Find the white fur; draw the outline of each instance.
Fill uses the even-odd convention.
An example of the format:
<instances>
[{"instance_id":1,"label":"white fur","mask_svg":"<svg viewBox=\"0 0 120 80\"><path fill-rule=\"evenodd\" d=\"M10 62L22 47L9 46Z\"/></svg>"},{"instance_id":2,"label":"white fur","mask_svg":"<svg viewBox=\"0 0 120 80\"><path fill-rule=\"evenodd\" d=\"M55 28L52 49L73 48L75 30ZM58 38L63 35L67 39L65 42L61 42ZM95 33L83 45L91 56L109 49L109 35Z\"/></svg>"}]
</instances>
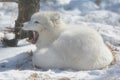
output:
<instances>
[{"instance_id":1,"label":"white fur","mask_svg":"<svg viewBox=\"0 0 120 80\"><path fill-rule=\"evenodd\" d=\"M83 26L65 24L61 19L58 13L54 12L39 12L41 13L37 13L32 16L31 21L28 22L24 24L24 28L22 29L30 30L34 30L39 32L39 39L36 44L38 49L37 50L33 55L32 60L33 60L33 64L39 67L46 68L44 69L52 68L56 68L69 69L67 68L78 70L84 70L95 69L99 69L105 67L110 64L113 59L112 53L110 51L106 46L104 43L102 38L98 32L93 29L86 27L81 27ZM35 21L39 21L39 23L35 23Z\"/></svg>"}]
</instances>

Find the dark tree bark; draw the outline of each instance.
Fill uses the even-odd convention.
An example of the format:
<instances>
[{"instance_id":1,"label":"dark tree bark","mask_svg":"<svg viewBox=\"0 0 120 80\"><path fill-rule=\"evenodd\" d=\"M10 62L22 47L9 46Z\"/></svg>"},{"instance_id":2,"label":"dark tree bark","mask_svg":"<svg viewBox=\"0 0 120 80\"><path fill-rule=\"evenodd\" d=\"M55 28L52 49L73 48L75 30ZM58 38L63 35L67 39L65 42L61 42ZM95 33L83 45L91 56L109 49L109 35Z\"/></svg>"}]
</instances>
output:
<instances>
[{"instance_id":1,"label":"dark tree bark","mask_svg":"<svg viewBox=\"0 0 120 80\"><path fill-rule=\"evenodd\" d=\"M39 11L40 7L39 3L40 5L40 0L19 0L18 5L18 17L16 21L15 22L15 27L16 41L18 39L22 39L27 37L31 38L32 34L32 32L31 31L27 31L21 30L22 24L25 22L29 21L31 17L34 13Z\"/></svg>"},{"instance_id":2,"label":"dark tree bark","mask_svg":"<svg viewBox=\"0 0 120 80\"><path fill-rule=\"evenodd\" d=\"M99 7L101 3L101 0L96 0L95 2Z\"/></svg>"},{"instance_id":3,"label":"dark tree bark","mask_svg":"<svg viewBox=\"0 0 120 80\"><path fill-rule=\"evenodd\" d=\"M39 4L40 0L19 0L18 4L18 8L19 12L18 13L18 17L15 23L15 27L21 27L21 24L27 21L29 21L31 16L36 12L38 12L40 7L39 8Z\"/></svg>"},{"instance_id":4,"label":"dark tree bark","mask_svg":"<svg viewBox=\"0 0 120 80\"><path fill-rule=\"evenodd\" d=\"M18 39L22 39L27 37L32 38L33 34L32 31L27 31L20 29L22 28L22 24L25 22L29 21L31 17L34 13L39 11L40 7L39 3L40 5L40 0L18 0L17 4L18 2L18 17L16 21L15 22L15 30L14 31L16 35L15 39L11 40L12 41L7 40L6 39L4 43L8 44L5 46L17 46L18 40ZM12 42L12 45L9 45L10 42Z\"/></svg>"},{"instance_id":5,"label":"dark tree bark","mask_svg":"<svg viewBox=\"0 0 120 80\"><path fill-rule=\"evenodd\" d=\"M0 0L0 2L18 2L18 0Z\"/></svg>"}]
</instances>

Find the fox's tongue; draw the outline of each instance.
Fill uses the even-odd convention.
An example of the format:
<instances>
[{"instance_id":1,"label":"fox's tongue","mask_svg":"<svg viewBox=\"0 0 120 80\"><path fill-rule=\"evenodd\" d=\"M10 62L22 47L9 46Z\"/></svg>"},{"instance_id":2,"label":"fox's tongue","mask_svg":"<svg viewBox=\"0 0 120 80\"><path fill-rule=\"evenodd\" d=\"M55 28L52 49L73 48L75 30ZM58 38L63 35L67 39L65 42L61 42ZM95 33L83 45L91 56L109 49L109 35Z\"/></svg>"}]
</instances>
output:
<instances>
[{"instance_id":1,"label":"fox's tongue","mask_svg":"<svg viewBox=\"0 0 120 80\"><path fill-rule=\"evenodd\" d=\"M33 37L32 42L34 45L37 41L39 36L38 32L34 31L33 33Z\"/></svg>"}]
</instances>

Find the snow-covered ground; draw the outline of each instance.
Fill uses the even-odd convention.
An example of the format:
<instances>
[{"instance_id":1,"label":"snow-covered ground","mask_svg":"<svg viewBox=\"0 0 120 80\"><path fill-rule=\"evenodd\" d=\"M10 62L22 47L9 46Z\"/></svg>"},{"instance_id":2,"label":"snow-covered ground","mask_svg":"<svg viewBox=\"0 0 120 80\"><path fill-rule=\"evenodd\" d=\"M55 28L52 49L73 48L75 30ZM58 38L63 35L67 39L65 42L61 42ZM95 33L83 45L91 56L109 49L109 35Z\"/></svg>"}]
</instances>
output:
<instances>
[{"instance_id":1,"label":"snow-covered ground","mask_svg":"<svg viewBox=\"0 0 120 80\"><path fill-rule=\"evenodd\" d=\"M96 29L103 37L106 43L110 43L115 47L114 52L116 51L117 54L115 56L116 60L115 64L107 67L103 69L99 70L80 71L68 70L51 69L47 70L39 69L35 69L32 65L31 58L27 53L27 51L34 50L36 49L35 45L30 44L28 43L24 40L19 41L18 47L11 47L3 48L1 42L0 45L0 80L33 80L33 78L37 78L34 80L120 80L120 0L47 0L49 1L45 2L44 1L40 3L41 7L41 9L39 10L46 11L59 11L63 19L66 23L70 23L70 24L74 23L84 27L84 26L88 26ZM1 33L5 28L6 27L14 27L14 21L16 20L17 16L17 4L15 3L0 3L0 31ZM0 34L0 39L3 35L0 33Z\"/></svg>"}]
</instances>

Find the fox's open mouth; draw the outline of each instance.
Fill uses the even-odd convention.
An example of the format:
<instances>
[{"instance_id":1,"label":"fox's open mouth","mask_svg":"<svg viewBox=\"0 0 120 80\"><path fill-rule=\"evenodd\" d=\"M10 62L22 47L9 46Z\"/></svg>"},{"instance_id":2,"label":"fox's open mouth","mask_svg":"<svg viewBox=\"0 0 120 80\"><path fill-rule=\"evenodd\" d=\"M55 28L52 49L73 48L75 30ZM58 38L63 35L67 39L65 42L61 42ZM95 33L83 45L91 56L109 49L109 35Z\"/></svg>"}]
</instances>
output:
<instances>
[{"instance_id":1,"label":"fox's open mouth","mask_svg":"<svg viewBox=\"0 0 120 80\"><path fill-rule=\"evenodd\" d=\"M39 33L36 31L33 31L33 33L32 38L30 38L26 41L33 43L34 45L37 41L39 36Z\"/></svg>"}]
</instances>

